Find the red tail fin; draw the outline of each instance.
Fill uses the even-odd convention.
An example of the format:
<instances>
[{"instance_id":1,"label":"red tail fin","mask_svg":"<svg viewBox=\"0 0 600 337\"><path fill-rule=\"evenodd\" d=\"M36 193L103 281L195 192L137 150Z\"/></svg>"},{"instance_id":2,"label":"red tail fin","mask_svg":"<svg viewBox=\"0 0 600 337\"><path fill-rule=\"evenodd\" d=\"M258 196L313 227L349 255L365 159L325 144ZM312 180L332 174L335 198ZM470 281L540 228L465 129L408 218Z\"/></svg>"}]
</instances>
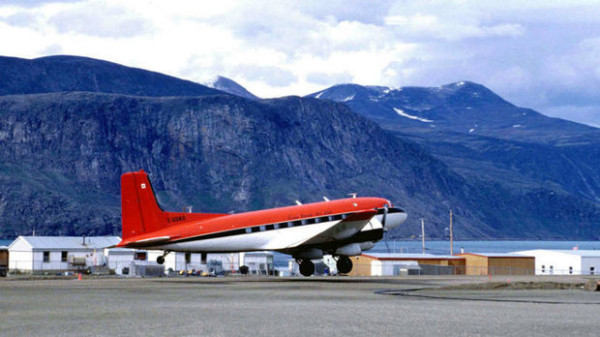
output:
<instances>
[{"instance_id":1,"label":"red tail fin","mask_svg":"<svg viewBox=\"0 0 600 337\"><path fill-rule=\"evenodd\" d=\"M157 202L150 182L148 178L148 174L141 170L137 172L124 173L121 178L121 201L122 223L122 238L124 242L129 238L147 233L153 232L170 226L188 223L194 221L200 221L228 215L226 214L186 213L165 212L161 209Z\"/></svg>"},{"instance_id":2,"label":"red tail fin","mask_svg":"<svg viewBox=\"0 0 600 337\"><path fill-rule=\"evenodd\" d=\"M122 231L123 241L127 238L154 231L167 227L166 219L167 215L158 205L147 174L142 170L138 172L132 172L123 174L121 178L121 200L122 222Z\"/></svg>"}]
</instances>

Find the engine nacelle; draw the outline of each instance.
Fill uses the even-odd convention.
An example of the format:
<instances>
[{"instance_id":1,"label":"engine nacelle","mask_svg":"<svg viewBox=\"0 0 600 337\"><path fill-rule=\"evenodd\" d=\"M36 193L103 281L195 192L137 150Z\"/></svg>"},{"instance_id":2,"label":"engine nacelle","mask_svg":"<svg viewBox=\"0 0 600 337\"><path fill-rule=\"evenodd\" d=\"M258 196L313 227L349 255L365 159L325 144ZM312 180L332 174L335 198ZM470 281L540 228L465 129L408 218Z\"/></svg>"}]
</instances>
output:
<instances>
[{"instance_id":1,"label":"engine nacelle","mask_svg":"<svg viewBox=\"0 0 600 337\"><path fill-rule=\"evenodd\" d=\"M360 245L361 251L364 251L372 249L374 246L375 248L375 243L371 241L367 241L365 242L361 242Z\"/></svg>"},{"instance_id":2,"label":"engine nacelle","mask_svg":"<svg viewBox=\"0 0 600 337\"><path fill-rule=\"evenodd\" d=\"M314 248L304 250L299 253L300 254L294 255L294 258L299 259L306 260L319 259L323 258L324 254L322 250Z\"/></svg>"},{"instance_id":3,"label":"engine nacelle","mask_svg":"<svg viewBox=\"0 0 600 337\"><path fill-rule=\"evenodd\" d=\"M361 244L357 243L352 243L347 245L337 248L335 252L335 255L346 256L353 256L360 255L362 251L361 246Z\"/></svg>"}]
</instances>

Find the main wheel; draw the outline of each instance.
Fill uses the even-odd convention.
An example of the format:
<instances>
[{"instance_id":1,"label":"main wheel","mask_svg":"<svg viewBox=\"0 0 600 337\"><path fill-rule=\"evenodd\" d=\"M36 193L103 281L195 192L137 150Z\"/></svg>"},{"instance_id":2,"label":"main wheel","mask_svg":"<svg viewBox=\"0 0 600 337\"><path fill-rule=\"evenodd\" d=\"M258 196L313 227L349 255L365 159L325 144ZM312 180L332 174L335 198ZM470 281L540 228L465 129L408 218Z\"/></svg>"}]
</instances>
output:
<instances>
[{"instance_id":1,"label":"main wheel","mask_svg":"<svg viewBox=\"0 0 600 337\"><path fill-rule=\"evenodd\" d=\"M311 260L306 259L308 260L303 260L300 264L300 273L304 276L310 276L314 273L315 269L315 267Z\"/></svg>"},{"instance_id":2,"label":"main wheel","mask_svg":"<svg viewBox=\"0 0 600 337\"><path fill-rule=\"evenodd\" d=\"M340 273L345 274L349 273L352 269L353 265L352 262L349 257L345 256L339 256L338 261L337 259L336 266L339 274Z\"/></svg>"},{"instance_id":3,"label":"main wheel","mask_svg":"<svg viewBox=\"0 0 600 337\"><path fill-rule=\"evenodd\" d=\"M157 263L161 265L164 264L165 260L164 256L158 256L156 262L157 260Z\"/></svg>"}]
</instances>

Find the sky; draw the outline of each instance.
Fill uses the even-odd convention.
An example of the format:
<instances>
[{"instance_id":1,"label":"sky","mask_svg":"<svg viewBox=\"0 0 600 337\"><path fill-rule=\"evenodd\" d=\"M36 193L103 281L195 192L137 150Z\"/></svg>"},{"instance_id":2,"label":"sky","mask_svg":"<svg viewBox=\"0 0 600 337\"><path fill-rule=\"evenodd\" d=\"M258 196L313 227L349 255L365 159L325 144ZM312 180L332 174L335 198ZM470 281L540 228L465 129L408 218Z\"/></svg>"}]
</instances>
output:
<instances>
[{"instance_id":1,"label":"sky","mask_svg":"<svg viewBox=\"0 0 600 337\"><path fill-rule=\"evenodd\" d=\"M62 54L92 57L154 71L202 83L220 75L233 79L255 94L263 98L291 95L306 95L339 83L352 83L395 87L412 86L434 87L465 80L481 83L515 105L532 108L544 114L600 127L600 11L600 0L541 1L533 0L471 1L467 0L357 1L329 0L281 1L115 0L0 0L0 55L31 58Z\"/></svg>"}]
</instances>

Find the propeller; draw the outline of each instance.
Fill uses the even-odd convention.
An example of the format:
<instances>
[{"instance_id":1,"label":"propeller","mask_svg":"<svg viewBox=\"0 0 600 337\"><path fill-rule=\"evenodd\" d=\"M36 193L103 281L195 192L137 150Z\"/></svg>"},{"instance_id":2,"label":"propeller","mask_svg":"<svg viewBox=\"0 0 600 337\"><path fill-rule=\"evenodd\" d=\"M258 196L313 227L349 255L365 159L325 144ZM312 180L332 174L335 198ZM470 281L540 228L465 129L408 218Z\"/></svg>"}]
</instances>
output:
<instances>
[{"instance_id":1,"label":"propeller","mask_svg":"<svg viewBox=\"0 0 600 337\"><path fill-rule=\"evenodd\" d=\"M388 211L388 205L386 205L388 204L384 205L384 211L381 223L382 223L382 226L385 231L385 227Z\"/></svg>"},{"instance_id":2,"label":"propeller","mask_svg":"<svg viewBox=\"0 0 600 337\"><path fill-rule=\"evenodd\" d=\"M388 253L391 253L387 238L387 231L385 227L388 211L388 204L384 205L384 210L382 219L381 224L382 222L382 228L384 232L384 236L383 240L385 243L387 250Z\"/></svg>"}]
</instances>

